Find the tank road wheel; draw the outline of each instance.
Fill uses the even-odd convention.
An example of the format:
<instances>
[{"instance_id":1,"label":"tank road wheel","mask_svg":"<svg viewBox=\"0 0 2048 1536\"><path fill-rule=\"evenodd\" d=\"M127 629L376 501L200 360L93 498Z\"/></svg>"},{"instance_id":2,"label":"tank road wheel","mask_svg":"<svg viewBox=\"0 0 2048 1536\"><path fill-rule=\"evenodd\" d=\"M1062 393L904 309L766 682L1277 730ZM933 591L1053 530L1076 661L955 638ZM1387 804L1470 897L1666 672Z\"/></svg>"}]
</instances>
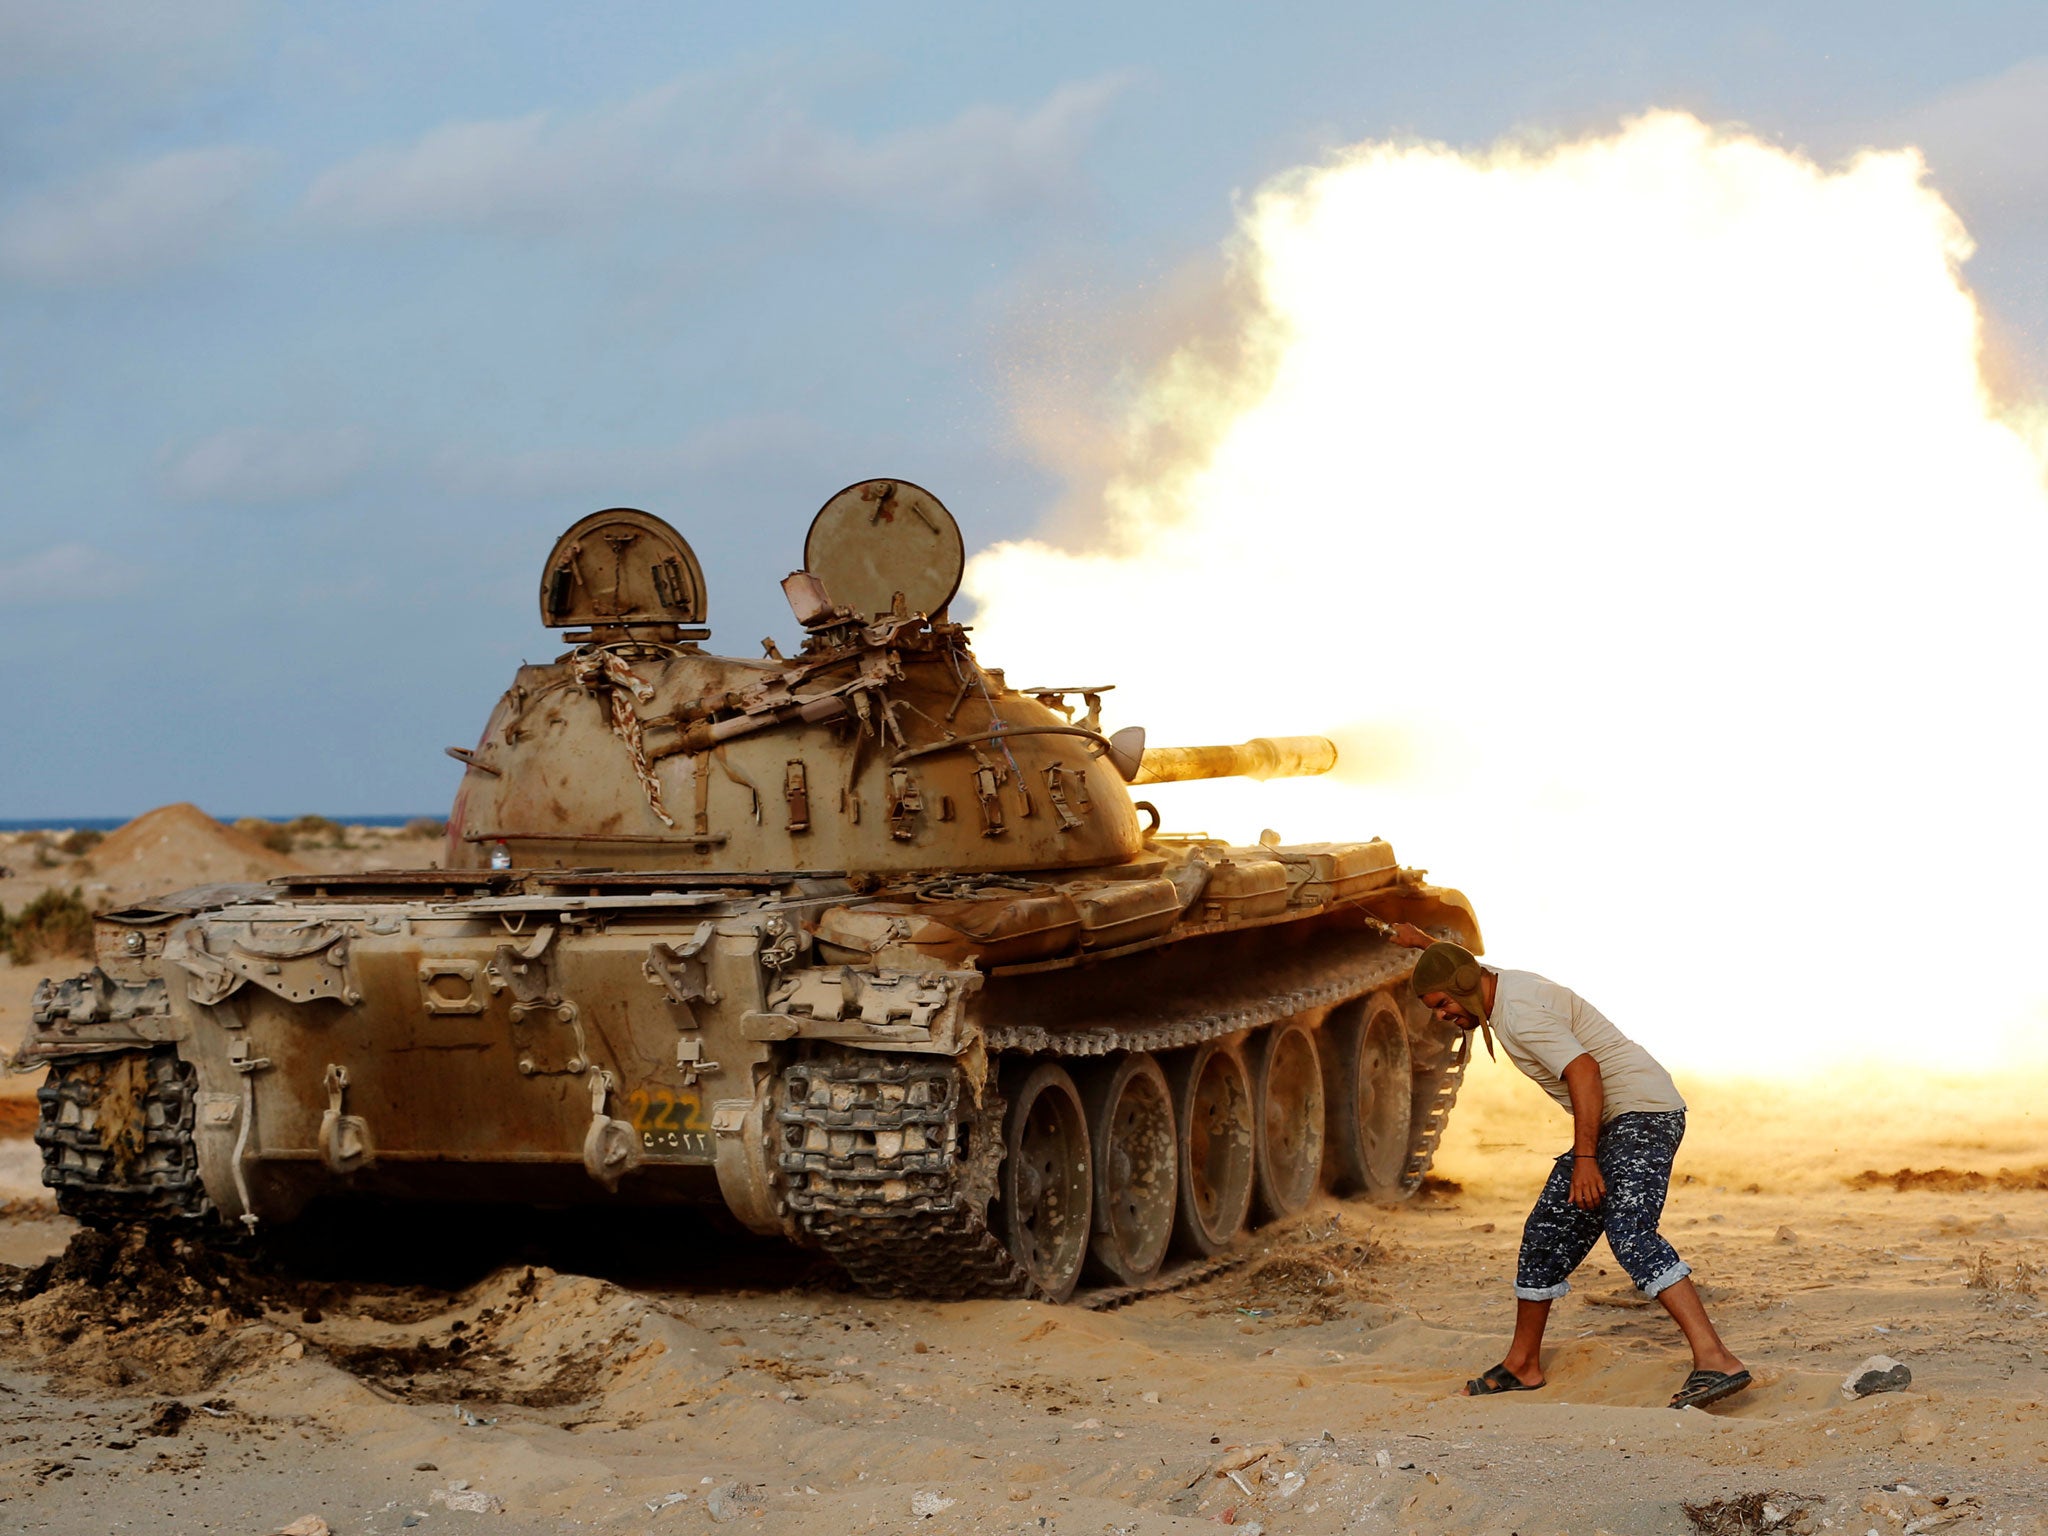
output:
<instances>
[{"instance_id":1,"label":"tank road wheel","mask_svg":"<svg viewBox=\"0 0 2048 1536\"><path fill-rule=\"evenodd\" d=\"M1070 1075L1058 1064L1046 1061L1031 1069L1010 1095L1005 1125L1005 1155L1000 1174L1001 1235L1012 1256L1028 1275L1031 1287L1052 1301L1065 1301L1076 1286L1088 1248L1092 1210L1093 1173L1085 1108Z\"/></svg>"},{"instance_id":2,"label":"tank road wheel","mask_svg":"<svg viewBox=\"0 0 2048 1536\"><path fill-rule=\"evenodd\" d=\"M1413 1189L1405 1180L1410 1155L1414 1092L1412 1056L1400 1005L1391 993L1383 991L1342 1004L1324 1024L1324 1066L1328 1104L1328 1151L1335 1189L1344 1194L1362 1193L1376 1201L1397 1201Z\"/></svg>"},{"instance_id":3,"label":"tank road wheel","mask_svg":"<svg viewBox=\"0 0 2048 1536\"><path fill-rule=\"evenodd\" d=\"M1131 1286L1150 1280L1161 1267L1173 1232L1178 1184L1173 1096L1163 1070L1149 1053L1131 1053L1097 1064L1081 1078L1094 1157L1093 1224L1089 1270L1109 1283Z\"/></svg>"},{"instance_id":4,"label":"tank road wheel","mask_svg":"<svg viewBox=\"0 0 2048 1536\"><path fill-rule=\"evenodd\" d=\"M1241 1052L1233 1042L1209 1041L1168 1058L1167 1072L1173 1092L1178 1193L1175 1246L1198 1257L1209 1257L1230 1246L1244 1225L1251 1201L1254 1166L1254 1123L1249 1075Z\"/></svg>"},{"instance_id":5,"label":"tank road wheel","mask_svg":"<svg viewBox=\"0 0 2048 1536\"><path fill-rule=\"evenodd\" d=\"M1324 1088L1320 1060L1312 1031L1298 1018L1279 1021L1255 1038L1251 1066L1255 1137L1254 1206L1262 1221L1281 1219L1304 1208L1315 1193L1320 1173L1325 1139Z\"/></svg>"}]
</instances>

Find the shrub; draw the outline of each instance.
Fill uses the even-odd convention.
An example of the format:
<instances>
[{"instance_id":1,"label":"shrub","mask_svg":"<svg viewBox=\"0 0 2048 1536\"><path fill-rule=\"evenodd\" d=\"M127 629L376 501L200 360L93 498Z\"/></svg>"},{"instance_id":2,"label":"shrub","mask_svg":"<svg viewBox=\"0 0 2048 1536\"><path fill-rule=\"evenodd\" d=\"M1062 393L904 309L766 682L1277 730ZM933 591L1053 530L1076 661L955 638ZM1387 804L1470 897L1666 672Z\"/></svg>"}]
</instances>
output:
<instances>
[{"instance_id":1,"label":"shrub","mask_svg":"<svg viewBox=\"0 0 2048 1536\"><path fill-rule=\"evenodd\" d=\"M345 848L349 846L345 827L329 818L315 815L303 815L288 823L286 828L297 845L308 846L322 839L332 848Z\"/></svg>"},{"instance_id":2,"label":"shrub","mask_svg":"<svg viewBox=\"0 0 2048 1536\"><path fill-rule=\"evenodd\" d=\"M55 844L59 851L73 858L81 857L91 851L104 841L105 833L95 829L80 828L71 832Z\"/></svg>"},{"instance_id":3,"label":"shrub","mask_svg":"<svg viewBox=\"0 0 2048 1536\"><path fill-rule=\"evenodd\" d=\"M76 886L68 892L51 889L31 900L16 917L4 924L8 952L15 964L26 965L57 956L89 956L92 952L92 916Z\"/></svg>"},{"instance_id":4,"label":"shrub","mask_svg":"<svg viewBox=\"0 0 2048 1536\"><path fill-rule=\"evenodd\" d=\"M402 830L402 835L409 838L440 840L446 836L447 824L445 820L423 817L407 821Z\"/></svg>"},{"instance_id":5,"label":"shrub","mask_svg":"<svg viewBox=\"0 0 2048 1536\"><path fill-rule=\"evenodd\" d=\"M293 834L287 826L260 818L246 817L234 822L235 829L254 838L272 851L281 854L290 854L294 845Z\"/></svg>"}]
</instances>

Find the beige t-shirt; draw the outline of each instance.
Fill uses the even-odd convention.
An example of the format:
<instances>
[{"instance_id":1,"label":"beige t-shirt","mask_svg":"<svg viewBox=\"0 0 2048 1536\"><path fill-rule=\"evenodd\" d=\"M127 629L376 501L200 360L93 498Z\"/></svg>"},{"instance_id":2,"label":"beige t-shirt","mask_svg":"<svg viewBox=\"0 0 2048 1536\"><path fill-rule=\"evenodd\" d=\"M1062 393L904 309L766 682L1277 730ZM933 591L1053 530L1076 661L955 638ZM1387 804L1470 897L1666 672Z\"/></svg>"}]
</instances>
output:
<instances>
[{"instance_id":1,"label":"beige t-shirt","mask_svg":"<svg viewBox=\"0 0 2048 1536\"><path fill-rule=\"evenodd\" d=\"M1624 1113L1678 1111L1687 1108L1668 1073L1644 1048L1627 1037L1587 1001L1564 987L1528 971L1500 969L1489 1024L1512 1061L1569 1112L1572 1097L1560 1074L1580 1054L1591 1054L1600 1070L1604 1095L1603 1124Z\"/></svg>"}]
</instances>

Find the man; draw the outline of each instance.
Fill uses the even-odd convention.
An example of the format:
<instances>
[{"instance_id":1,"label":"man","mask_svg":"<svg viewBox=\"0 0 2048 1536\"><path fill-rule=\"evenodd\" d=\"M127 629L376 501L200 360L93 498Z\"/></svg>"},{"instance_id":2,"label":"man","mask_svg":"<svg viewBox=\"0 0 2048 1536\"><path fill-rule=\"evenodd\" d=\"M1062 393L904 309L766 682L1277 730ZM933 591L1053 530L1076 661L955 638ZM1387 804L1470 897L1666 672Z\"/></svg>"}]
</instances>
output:
<instances>
[{"instance_id":1,"label":"man","mask_svg":"<svg viewBox=\"0 0 2048 1536\"><path fill-rule=\"evenodd\" d=\"M1393 932L1399 943L1423 950L1412 977L1414 992L1441 1020L1467 1030L1486 1029L1489 1052L1496 1037L1513 1062L1574 1117L1574 1147L1557 1162L1525 1225L1516 1277L1517 1314L1513 1340L1503 1361L1466 1384L1467 1396L1536 1389L1545 1383L1539 1355L1552 1300L1569 1292L1568 1279L1604 1231L1615 1257L1643 1293L1655 1297L1676 1321L1692 1351L1694 1368L1670 1406L1705 1406L1749 1387L1752 1376L1717 1336L1684 1263L1657 1229L1685 1122L1685 1105L1666 1070L1582 998L1535 973L1482 967L1470 952L1403 922Z\"/></svg>"}]
</instances>

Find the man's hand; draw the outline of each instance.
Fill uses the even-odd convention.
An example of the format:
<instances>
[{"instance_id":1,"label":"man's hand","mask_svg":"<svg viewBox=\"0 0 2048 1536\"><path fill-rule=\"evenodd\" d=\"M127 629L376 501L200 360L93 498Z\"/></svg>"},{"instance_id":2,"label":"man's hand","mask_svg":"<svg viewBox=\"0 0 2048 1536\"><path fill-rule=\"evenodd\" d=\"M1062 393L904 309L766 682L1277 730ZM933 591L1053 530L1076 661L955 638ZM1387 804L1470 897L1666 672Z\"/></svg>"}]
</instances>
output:
<instances>
[{"instance_id":1,"label":"man's hand","mask_svg":"<svg viewBox=\"0 0 2048 1536\"><path fill-rule=\"evenodd\" d=\"M1392 925L1392 936L1395 942L1409 948L1424 949L1437 942L1434 937L1414 924L1406 922L1400 922Z\"/></svg>"},{"instance_id":2,"label":"man's hand","mask_svg":"<svg viewBox=\"0 0 2048 1536\"><path fill-rule=\"evenodd\" d=\"M1574 1156L1569 1202L1579 1208L1590 1211L1598 1208L1603 1203L1606 1187L1604 1177L1595 1159L1589 1156Z\"/></svg>"},{"instance_id":3,"label":"man's hand","mask_svg":"<svg viewBox=\"0 0 2048 1536\"><path fill-rule=\"evenodd\" d=\"M1567 1064L1561 1075L1570 1097L1574 1121L1574 1153L1570 1197L1571 1204L1585 1210L1596 1210L1603 1202L1606 1186L1603 1174L1589 1149L1596 1149L1603 1121L1604 1085L1598 1065L1590 1053L1582 1053Z\"/></svg>"}]
</instances>

